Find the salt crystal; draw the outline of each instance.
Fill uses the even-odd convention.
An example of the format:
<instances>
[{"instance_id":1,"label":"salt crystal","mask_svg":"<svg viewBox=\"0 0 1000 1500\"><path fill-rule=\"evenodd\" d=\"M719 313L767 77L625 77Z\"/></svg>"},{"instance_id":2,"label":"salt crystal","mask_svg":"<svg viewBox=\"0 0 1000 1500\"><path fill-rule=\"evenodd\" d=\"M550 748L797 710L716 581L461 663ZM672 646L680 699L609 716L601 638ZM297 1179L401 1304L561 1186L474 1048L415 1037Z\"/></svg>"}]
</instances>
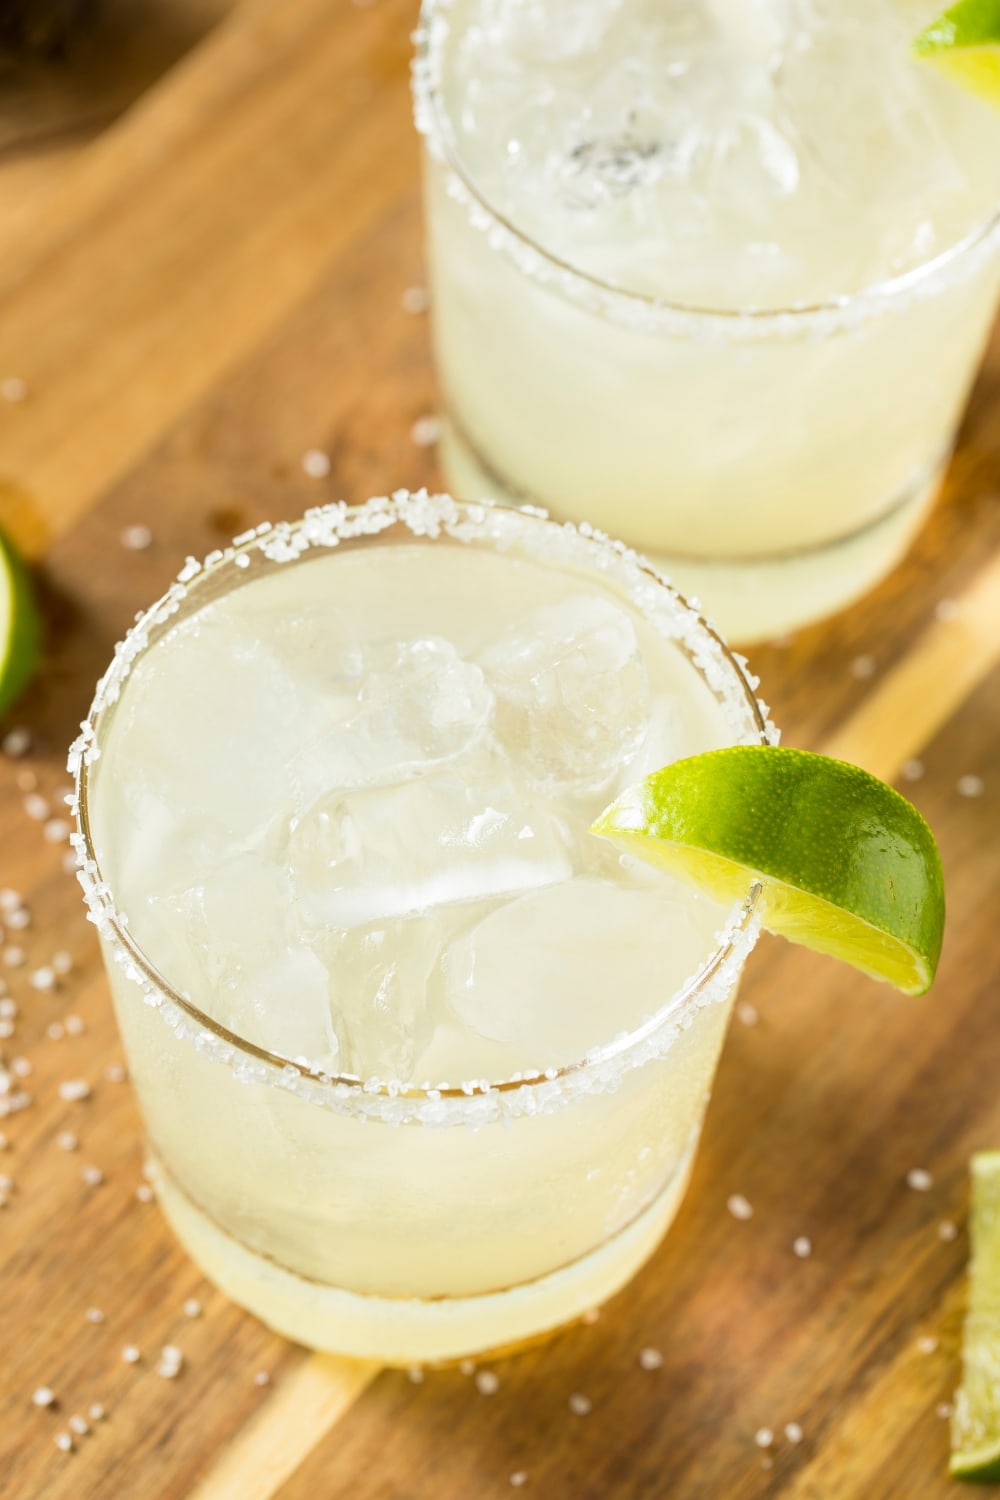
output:
<instances>
[{"instance_id":1,"label":"salt crystal","mask_svg":"<svg viewBox=\"0 0 1000 1500\"><path fill-rule=\"evenodd\" d=\"M953 1407L951 1403L947 1402L940 1402L936 1408L936 1413L937 1417L943 1420L949 1420L953 1413Z\"/></svg>"},{"instance_id":2,"label":"salt crystal","mask_svg":"<svg viewBox=\"0 0 1000 1500\"><path fill-rule=\"evenodd\" d=\"M54 1041L61 1040L64 1035L64 1025L60 1022L52 1022L47 1026L46 1031L49 1038Z\"/></svg>"},{"instance_id":3,"label":"salt crystal","mask_svg":"<svg viewBox=\"0 0 1000 1500\"><path fill-rule=\"evenodd\" d=\"M946 1242L950 1242L956 1239L958 1232L957 1226L952 1221L946 1220L940 1223L938 1227L938 1234L940 1239Z\"/></svg>"},{"instance_id":4,"label":"salt crystal","mask_svg":"<svg viewBox=\"0 0 1000 1500\"><path fill-rule=\"evenodd\" d=\"M54 1439L56 1447L65 1452L71 1452L73 1449L73 1443L72 1436L68 1433L59 1433Z\"/></svg>"},{"instance_id":5,"label":"salt crystal","mask_svg":"<svg viewBox=\"0 0 1000 1500\"><path fill-rule=\"evenodd\" d=\"M65 1024L66 1033L73 1036L79 1036L83 1034L85 1030L85 1024L81 1018L75 1014L71 1014L66 1017Z\"/></svg>"},{"instance_id":6,"label":"salt crystal","mask_svg":"<svg viewBox=\"0 0 1000 1500\"><path fill-rule=\"evenodd\" d=\"M925 771L925 767L923 761L917 758L913 758L906 761L901 768L901 774L902 778L910 782L916 782L923 778Z\"/></svg>"},{"instance_id":7,"label":"salt crystal","mask_svg":"<svg viewBox=\"0 0 1000 1500\"><path fill-rule=\"evenodd\" d=\"M259 1387L264 1387L270 1385L271 1379L269 1372L265 1370L261 1370L256 1373L253 1378L254 1384Z\"/></svg>"},{"instance_id":8,"label":"salt crystal","mask_svg":"<svg viewBox=\"0 0 1000 1500\"><path fill-rule=\"evenodd\" d=\"M599 1320L601 1314L599 1308L594 1307L586 1310L582 1316L582 1322L586 1325L591 1326Z\"/></svg>"},{"instance_id":9,"label":"salt crystal","mask_svg":"<svg viewBox=\"0 0 1000 1500\"><path fill-rule=\"evenodd\" d=\"M958 617L961 612L961 607L958 601L946 598L939 600L935 607L935 614L938 619L945 622L950 621Z\"/></svg>"},{"instance_id":10,"label":"salt crystal","mask_svg":"<svg viewBox=\"0 0 1000 1500\"><path fill-rule=\"evenodd\" d=\"M938 1348L938 1342L937 1338L931 1335L923 1335L918 1338L916 1342L916 1346L919 1352L926 1355L933 1353Z\"/></svg>"},{"instance_id":11,"label":"salt crystal","mask_svg":"<svg viewBox=\"0 0 1000 1500\"><path fill-rule=\"evenodd\" d=\"M588 1415L592 1410L592 1401L585 1394L579 1393L575 1393L569 1397L568 1405L570 1410L575 1414L581 1416Z\"/></svg>"},{"instance_id":12,"label":"salt crystal","mask_svg":"<svg viewBox=\"0 0 1000 1500\"><path fill-rule=\"evenodd\" d=\"M28 393L26 382L19 376L7 376L0 381L0 396L4 401L16 404L24 401Z\"/></svg>"},{"instance_id":13,"label":"salt crystal","mask_svg":"<svg viewBox=\"0 0 1000 1500\"><path fill-rule=\"evenodd\" d=\"M985 784L982 778L977 775L964 775L958 780L956 788L959 794L965 798L977 798L983 795L985 788Z\"/></svg>"},{"instance_id":14,"label":"salt crystal","mask_svg":"<svg viewBox=\"0 0 1000 1500\"><path fill-rule=\"evenodd\" d=\"M758 1023L759 1017L757 1010L750 1002L740 1002L736 1007L736 1015L738 1020L744 1025L750 1027L754 1026Z\"/></svg>"},{"instance_id":15,"label":"salt crystal","mask_svg":"<svg viewBox=\"0 0 1000 1500\"><path fill-rule=\"evenodd\" d=\"M152 544L152 532L148 526L141 524L133 524L124 528L120 535L121 545L128 550L144 550Z\"/></svg>"},{"instance_id":16,"label":"salt crystal","mask_svg":"<svg viewBox=\"0 0 1000 1500\"><path fill-rule=\"evenodd\" d=\"M7 913L5 917L6 924L9 929L19 931L26 929L31 923L30 913L24 906Z\"/></svg>"},{"instance_id":17,"label":"salt crystal","mask_svg":"<svg viewBox=\"0 0 1000 1500\"><path fill-rule=\"evenodd\" d=\"M850 668L852 676L858 680L869 680L874 676L877 669L877 663L873 656L864 654L857 657L851 662Z\"/></svg>"},{"instance_id":18,"label":"salt crystal","mask_svg":"<svg viewBox=\"0 0 1000 1500\"><path fill-rule=\"evenodd\" d=\"M73 964L71 955L67 952L63 950L59 950L53 956L51 962L51 966L57 975L61 976L65 976L72 970Z\"/></svg>"},{"instance_id":19,"label":"salt crystal","mask_svg":"<svg viewBox=\"0 0 1000 1500\"><path fill-rule=\"evenodd\" d=\"M73 1414L68 1419L68 1425L73 1432L78 1435L86 1435L90 1430L89 1425L83 1417L77 1414Z\"/></svg>"},{"instance_id":20,"label":"salt crystal","mask_svg":"<svg viewBox=\"0 0 1000 1500\"><path fill-rule=\"evenodd\" d=\"M933 1185L932 1175L927 1170L920 1168L914 1168L907 1173L906 1180L908 1186L915 1191L924 1192L929 1191Z\"/></svg>"},{"instance_id":21,"label":"salt crystal","mask_svg":"<svg viewBox=\"0 0 1000 1500\"><path fill-rule=\"evenodd\" d=\"M32 1396L32 1400L33 1404L39 1407L46 1408L52 1406L55 1402L55 1393L49 1386L41 1386L35 1390Z\"/></svg>"},{"instance_id":22,"label":"salt crystal","mask_svg":"<svg viewBox=\"0 0 1000 1500\"><path fill-rule=\"evenodd\" d=\"M13 1019L18 1013L16 1003L11 999L6 997L0 1000L0 1017L7 1019Z\"/></svg>"},{"instance_id":23,"label":"salt crystal","mask_svg":"<svg viewBox=\"0 0 1000 1500\"><path fill-rule=\"evenodd\" d=\"M0 1019L0 1039L9 1039L14 1036L15 1027L13 1021L6 1019Z\"/></svg>"},{"instance_id":24,"label":"salt crystal","mask_svg":"<svg viewBox=\"0 0 1000 1500\"><path fill-rule=\"evenodd\" d=\"M69 1152L76 1150L79 1144L78 1138L73 1132L67 1131L63 1131L58 1134L56 1138L56 1144L62 1150Z\"/></svg>"},{"instance_id":25,"label":"salt crystal","mask_svg":"<svg viewBox=\"0 0 1000 1500\"><path fill-rule=\"evenodd\" d=\"M411 439L416 446L423 448L431 447L438 441L440 434L440 421L436 416L429 414L416 419L411 429Z\"/></svg>"},{"instance_id":26,"label":"salt crystal","mask_svg":"<svg viewBox=\"0 0 1000 1500\"><path fill-rule=\"evenodd\" d=\"M67 1080L59 1084L58 1091L60 1098L66 1101L73 1102L87 1099L90 1095L90 1087L86 1080L79 1078Z\"/></svg>"},{"instance_id":27,"label":"salt crystal","mask_svg":"<svg viewBox=\"0 0 1000 1500\"><path fill-rule=\"evenodd\" d=\"M727 1201L727 1208L730 1214L735 1218L742 1221L747 1221L752 1218L753 1208L749 1201L741 1194L732 1194Z\"/></svg>"},{"instance_id":28,"label":"salt crystal","mask_svg":"<svg viewBox=\"0 0 1000 1500\"><path fill-rule=\"evenodd\" d=\"M25 796L23 804L25 812L29 818L35 821L43 821L51 816L51 807L47 800L39 794L35 793Z\"/></svg>"},{"instance_id":29,"label":"salt crystal","mask_svg":"<svg viewBox=\"0 0 1000 1500\"><path fill-rule=\"evenodd\" d=\"M418 1384L422 1383L425 1377L423 1369L419 1366L410 1366L407 1371L407 1376L411 1383Z\"/></svg>"},{"instance_id":30,"label":"salt crystal","mask_svg":"<svg viewBox=\"0 0 1000 1500\"><path fill-rule=\"evenodd\" d=\"M460 1363L459 1368L462 1375L467 1377L473 1375L476 1369L475 1361L468 1359L463 1359Z\"/></svg>"},{"instance_id":31,"label":"salt crystal","mask_svg":"<svg viewBox=\"0 0 1000 1500\"><path fill-rule=\"evenodd\" d=\"M135 1194L137 1200L143 1203L148 1203L153 1201L154 1195L152 1187L147 1183L140 1183L136 1189Z\"/></svg>"},{"instance_id":32,"label":"salt crystal","mask_svg":"<svg viewBox=\"0 0 1000 1500\"><path fill-rule=\"evenodd\" d=\"M85 1314L86 1321L96 1325L104 1322L105 1316L102 1310L96 1307L89 1307Z\"/></svg>"},{"instance_id":33,"label":"salt crystal","mask_svg":"<svg viewBox=\"0 0 1000 1500\"><path fill-rule=\"evenodd\" d=\"M105 1413L105 1409L101 1403L92 1403L88 1409L88 1416L92 1422L98 1422L104 1419Z\"/></svg>"},{"instance_id":34,"label":"salt crystal","mask_svg":"<svg viewBox=\"0 0 1000 1500\"><path fill-rule=\"evenodd\" d=\"M805 1236L798 1236L793 1243L793 1253L799 1258L806 1259L812 1254L812 1244L810 1239Z\"/></svg>"},{"instance_id":35,"label":"salt crystal","mask_svg":"<svg viewBox=\"0 0 1000 1500\"><path fill-rule=\"evenodd\" d=\"M137 1346L129 1345L122 1350L122 1358L126 1363L135 1364L140 1360L141 1356L140 1351Z\"/></svg>"},{"instance_id":36,"label":"salt crystal","mask_svg":"<svg viewBox=\"0 0 1000 1500\"><path fill-rule=\"evenodd\" d=\"M414 285L405 289L401 299L403 310L414 315L420 315L427 311L429 304L429 296L424 286Z\"/></svg>"},{"instance_id":37,"label":"salt crystal","mask_svg":"<svg viewBox=\"0 0 1000 1500\"><path fill-rule=\"evenodd\" d=\"M24 1057L19 1057L12 1059L10 1066L10 1071L18 1078L22 1079L30 1076L33 1070L30 1060Z\"/></svg>"},{"instance_id":38,"label":"salt crystal","mask_svg":"<svg viewBox=\"0 0 1000 1500\"><path fill-rule=\"evenodd\" d=\"M50 991L54 989L56 984L56 976L54 970L48 966L42 966L31 974L29 981L33 988L43 991Z\"/></svg>"},{"instance_id":39,"label":"salt crystal","mask_svg":"<svg viewBox=\"0 0 1000 1500\"><path fill-rule=\"evenodd\" d=\"M11 758L20 758L26 755L32 746L32 736L30 731L23 727L16 727L8 732L0 743L0 747L5 755Z\"/></svg>"},{"instance_id":40,"label":"salt crystal","mask_svg":"<svg viewBox=\"0 0 1000 1500\"><path fill-rule=\"evenodd\" d=\"M755 1434L754 1440L756 1445L761 1448L768 1448L774 1443L774 1434L771 1428L761 1427Z\"/></svg>"},{"instance_id":41,"label":"salt crystal","mask_svg":"<svg viewBox=\"0 0 1000 1500\"><path fill-rule=\"evenodd\" d=\"M26 959L25 951L19 946L13 945L5 948L3 954L4 962L10 967L19 967L23 965Z\"/></svg>"},{"instance_id":42,"label":"salt crystal","mask_svg":"<svg viewBox=\"0 0 1000 1500\"><path fill-rule=\"evenodd\" d=\"M14 1186L13 1179L8 1175L4 1174L0 1174L0 1194L6 1194L11 1192Z\"/></svg>"},{"instance_id":43,"label":"salt crystal","mask_svg":"<svg viewBox=\"0 0 1000 1500\"><path fill-rule=\"evenodd\" d=\"M498 1377L493 1371L481 1370L475 1376L475 1384L480 1393L484 1395L491 1395L496 1393L499 1388L500 1382Z\"/></svg>"},{"instance_id":44,"label":"salt crystal","mask_svg":"<svg viewBox=\"0 0 1000 1500\"><path fill-rule=\"evenodd\" d=\"M655 1348L648 1347L641 1350L639 1356L639 1363L642 1368L646 1370L655 1370L661 1368L663 1364L663 1355Z\"/></svg>"},{"instance_id":45,"label":"salt crystal","mask_svg":"<svg viewBox=\"0 0 1000 1500\"><path fill-rule=\"evenodd\" d=\"M331 461L327 454L317 449L309 449L303 455L301 461L302 470L310 477L318 479L327 477L331 470Z\"/></svg>"},{"instance_id":46,"label":"salt crystal","mask_svg":"<svg viewBox=\"0 0 1000 1500\"><path fill-rule=\"evenodd\" d=\"M509 1482L512 1487L521 1487L526 1483L528 1475L526 1471L521 1470L513 1472L510 1476Z\"/></svg>"},{"instance_id":47,"label":"salt crystal","mask_svg":"<svg viewBox=\"0 0 1000 1500\"><path fill-rule=\"evenodd\" d=\"M10 888L5 888L0 891L0 909L6 914L23 906L24 902L21 893Z\"/></svg>"},{"instance_id":48,"label":"salt crystal","mask_svg":"<svg viewBox=\"0 0 1000 1500\"><path fill-rule=\"evenodd\" d=\"M196 1299L192 1298L185 1301L183 1308L184 1314L189 1318L198 1318L202 1312L202 1304Z\"/></svg>"},{"instance_id":49,"label":"salt crystal","mask_svg":"<svg viewBox=\"0 0 1000 1500\"><path fill-rule=\"evenodd\" d=\"M95 1186L100 1185L105 1180L101 1169L93 1165L88 1165L83 1168L81 1173L82 1179L87 1186Z\"/></svg>"},{"instance_id":50,"label":"salt crystal","mask_svg":"<svg viewBox=\"0 0 1000 1500\"><path fill-rule=\"evenodd\" d=\"M785 1425L784 1432L786 1439L793 1444L797 1444L801 1442L803 1438L803 1430L799 1424L794 1422L790 1422Z\"/></svg>"},{"instance_id":51,"label":"salt crystal","mask_svg":"<svg viewBox=\"0 0 1000 1500\"><path fill-rule=\"evenodd\" d=\"M126 1076L126 1071L122 1064L112 1064L107 1067L105 1071L105 1077L109 1082L118 1083L123 1082Z\"/></svg>"},{"instance_id":52,"label":"salt crystal","mask_svg":"<svg viewBox=\"0 0 1000 1500\"><path fill-rule=\"evenodd\" d=\"M51 818L44 824L43 835L48 842L55 843L65 842L69 838L71 831L71 826L66 820L58 818Z\"/></svg>"}]
</instances>

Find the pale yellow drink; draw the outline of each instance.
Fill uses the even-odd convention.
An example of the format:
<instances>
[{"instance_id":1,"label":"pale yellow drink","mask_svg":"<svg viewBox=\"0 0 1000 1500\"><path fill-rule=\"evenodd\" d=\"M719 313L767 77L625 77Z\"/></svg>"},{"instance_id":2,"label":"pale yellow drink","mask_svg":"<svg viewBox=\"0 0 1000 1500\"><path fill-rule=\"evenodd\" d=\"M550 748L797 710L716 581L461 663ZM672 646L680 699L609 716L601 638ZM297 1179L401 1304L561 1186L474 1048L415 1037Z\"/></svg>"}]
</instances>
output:
<instances>
[{"instance_id":1,"label":"pale yellow drink","mask_svg":"<svg viewBox=\"0 0 1000 1500\"><path fill-rule=\"evenodd\" d=\"M72 763L82 778L84 884L99 927L161 1202L184 1244L221 1288L279 1330L312 1346L403 1362L452 1357L518 1341L558 1325L615 1291L654 1248L682 1197L737 978L755 929L749 906L732 914L616 853L586 829L618 789L672 758L765 735L762 717L738 665L680 600L622 550L528 515L404 495L354 511L335 506L219 553L141 621L104 681Z\"/></svg>"},{"instance_id":2,"label":"pale yellow drink","mask_svg":"<svg viewBox=\"0 0 1000 1500\"><path fill-rule=\"evenodd\" d=\"M539 503L558 516L591 521L646 552L735 639L758 639L817 619L865 591L900 558L935 493L996 306L1000 266L1000 114L911 56L911 38L939 7L929 0L425 0L416 71L417 122L426 137L425 190L434 341L446 419L442 460L455 494Z\"/></svg>"}]
</instances>

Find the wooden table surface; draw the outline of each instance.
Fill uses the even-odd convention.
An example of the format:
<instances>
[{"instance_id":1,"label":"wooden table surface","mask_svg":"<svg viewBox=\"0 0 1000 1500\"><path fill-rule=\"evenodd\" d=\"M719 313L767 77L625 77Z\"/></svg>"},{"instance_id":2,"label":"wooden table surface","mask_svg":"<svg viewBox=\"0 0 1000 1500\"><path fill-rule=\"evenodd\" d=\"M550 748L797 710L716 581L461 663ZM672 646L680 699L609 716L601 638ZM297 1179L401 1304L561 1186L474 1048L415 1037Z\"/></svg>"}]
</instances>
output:
<instances>
[{"instance_id":1,"label":"wooden table surface","mask_svg":"<svg viewBox=\"0 0 1000 1500\"><path fill-rule=\"evenodd\" d=\"M691 1190L671 1236L646 1270L593 1321L494 1368L500 1387L488 1395L460 1371L395 1372L313 1355L273 1336L204 1283L140 1192L142 1140L95 945L55 827L32 817L39 795L58 813L65 749L115 641L182 564L257 520L297 515L308 504L436 481L435 455L410 432L436 405L425 318L404 309L404 292L423 283L417 152L406 81L414 0L108 0L102 33L64 65L0 84L0 378L25 381L25 399L0 402L0 519L38 562L49 631L43 675L3 728L29 727L34 743L25 758L0 757L0 884L23 893L32 923L5 936L0 973L18 1014L4 1018L0 1224L0 1495L5 1500L487 1500L518 1487L549 1500L937 1500L960 1493L946 1478L946 1404L957 1381L970 1152L1000 1143L1000 339L985 361L944 498L905 565L849 613L752 654L786 742L831 750L898 782L931 820L942 845L951 908L942 967L932 995L912 1001L774 939L761 942L742 993L759 1018L732 1028ZM107 1414L65 1454L53 1440L96 1401ZM74 965L52 991L31 983L60 950ZM160 1348L179 1345L185 1366L174 1380L156 1373ZM330 476L310 479L300 460L313 447L331 456ZM753 1203L748 1223L725 1210L733 1192ZM147 525L151 546L125 547L123 532ZM90 1097L67 1100L59 1086L82 1078ZM907 1186L913 1168L932 1174L929 1191ZM49 1410L31 1403L42 1385L57 1396ZM567 1403L582 1393L593 1408L580 1416Z\"/></svg>"}]
</instances>

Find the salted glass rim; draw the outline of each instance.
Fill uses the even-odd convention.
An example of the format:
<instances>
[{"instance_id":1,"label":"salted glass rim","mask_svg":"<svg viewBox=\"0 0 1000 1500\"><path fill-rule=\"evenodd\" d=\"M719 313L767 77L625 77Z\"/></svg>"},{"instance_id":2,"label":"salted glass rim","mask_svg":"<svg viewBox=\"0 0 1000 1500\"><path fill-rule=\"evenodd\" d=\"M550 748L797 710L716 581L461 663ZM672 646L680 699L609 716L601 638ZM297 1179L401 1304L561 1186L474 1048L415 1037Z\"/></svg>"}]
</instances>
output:
<instances>
[{"instance_id":1,"label":"salted glass rim","mask_svg":"<svg viewBox=\"0 0 1000 1500\"><path fill-rule=\"evenodd\" d=\"M175 988L135 940L104 876L94 847L90 814L91 770L100 757L102 737L133 666L171 629L180 610L207 591L205 603L268 573L267 563L295 563L317 548L333 549L404 525L417 541L441 539L489 546L496 551L512 550L539 560L563 558L563 565L582 572L589 561L596 578L618 575L619 583L633 584L631 603L649 619L635 591L664 603L678 630L672 636L650 619L650 625L682 651L725 710L729 699L733 743L770 744L777 738L764 704L755 697L757 681L709 622L641 556L585 524L557 523L536 507L508 507L489 501L462 504L445 495L400 491L356 507L340 502L312 509L295 522L263 523L199 561L190 557L167 593L137 617L96 688L93 704L68 757L75 788L71 807L78 825L72 841L77 857L77 872L92 919L116 961L154 1007L167 1001L227 1049L279 1073L285 1081L297 1078L336 1092L341 1104L378 1097L447 1105L485 1095L495 1098L586 1074L609 1060L623 1058L679 1020L727 961L740 963L756 938L760 885L754 879L717 938L716 946L688 979L641 1024L572 1063L498 1081L432 1087L325 1072L263 1048L223 1025ZM744 731L734 728L737 711L746 719ZM525 531L536 545L524 544Z\"/></svg>"},{"instance_id":2,"label":"salted glass rim","mask_svg":"<svg viewBox=\"0 0 1000 1500\"><path fill-rule=\"evenodd\" d=\"M642 313L651 327L662 323L667 331L711 329L755 337L796 332L829 332L881 311L908 295L932 292L937 282L975 250L988 251L994 238L1000 245L1000 203L967 233L930 258L898 274L828 298L776 307L720 308L653 296L616 285L567 261L525 231L493 203L464 164L444 97L442 57L450 29L448 17L458 0L421 0L412 67L412 85L415 123L429 150L449 171L467 208L474 211L476 227L501 238L490 247L509 256L528 279L535 279L533 272L545 267L549 274L541 279L549 287L554 279L570 300L589 303L598 298L600 311L633 327L643 327Z\"/></svg>"}]
</instances>

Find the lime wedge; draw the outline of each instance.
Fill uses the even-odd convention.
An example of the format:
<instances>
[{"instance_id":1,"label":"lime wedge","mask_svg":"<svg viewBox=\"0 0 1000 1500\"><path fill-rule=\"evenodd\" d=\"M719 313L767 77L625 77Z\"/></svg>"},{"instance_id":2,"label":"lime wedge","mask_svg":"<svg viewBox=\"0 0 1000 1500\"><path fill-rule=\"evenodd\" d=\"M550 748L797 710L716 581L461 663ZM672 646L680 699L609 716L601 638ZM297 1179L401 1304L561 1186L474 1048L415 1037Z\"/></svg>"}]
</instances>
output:
<instances>
[{"instance_id":1,"label":"lime wedge","mask_svg":"<svg viewBox=\"0 0 1000 1500\"><path fill-rule=\"evenodd\" d=\"M925 29L914 41L914 53L925 59L968 89L1000 107L1000 0L961 0Z\"/></svg>"},{"instance_id":2,"label":"lime wedge","mask_svg":"<svg viewBox=\"0 0 1000 1500\"><path fill-rule=\"evenodd\" d=\"M956 1477L979 1482L1000 1481L1000 1150L977 1154L972 1160L971 1257L967 1314L963 1334L963 1382L956 1395L952 1425L952 1445L950 1472Z\"/></svg>"},{"instance_id":3,"label":"lime wedge","mask_svg":"<svg viewBox=\"0 0 1000 1500\"><path fill-rule=\"evenodd\" d=\"M0 534L0 713L10 706L26 685L37 663L40 644L40 622L27 570L9 541Z\"/></svg>"},{"instance_id":4,"label":"lime wedge","mask_svg":"<svg viewBox=\"0 0 1000 1500\"><path fill-rule=\"evenodd\" d=\"M801 750L761 746L737 746L679 760L625 791L600 817L590 831L728 904L745 895L754 879L762 884L761 922L766 929L838 958L913 995L930 988L940 953L944 921L944 893L940 859L932 832L915 808L890 787L856 766Z\"/></svg>"}]
</instances>

